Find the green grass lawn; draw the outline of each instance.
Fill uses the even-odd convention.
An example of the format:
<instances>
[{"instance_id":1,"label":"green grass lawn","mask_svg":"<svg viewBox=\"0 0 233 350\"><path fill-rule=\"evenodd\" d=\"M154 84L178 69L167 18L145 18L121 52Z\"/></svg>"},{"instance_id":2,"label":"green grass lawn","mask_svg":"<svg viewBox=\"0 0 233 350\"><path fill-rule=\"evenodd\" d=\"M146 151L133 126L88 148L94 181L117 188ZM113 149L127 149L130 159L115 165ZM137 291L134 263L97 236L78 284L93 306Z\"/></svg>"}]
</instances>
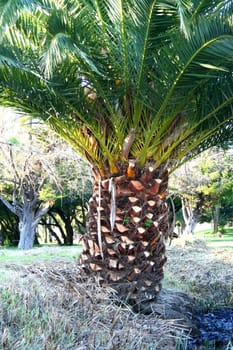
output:
<instances>
[{"instance_id":1,"label":"green grass lawn","mask_svg":"<svg viewBox=\"0 0 233 350\"><path fill-rule=\"evenodd\" d=\"M212 231L210 230L204 230L200 231L195 234L198 237L203 238L210 247L226 249L226 248L233 249L233 229L232 227L230 228L226 228L224 233L221 237L219 236L213 235Z\"/></svg>"},{"instance_id":2,"label":"green grass lawn","mask_svg":"<svg viewBox=\"0 0 233 350\"><path fill-rule=\"evenodd\" d=\"M27 266L31 264L37 264L56 265L57 263L64 264L75 263L78 259L78 257L82 249L82 245L65 246L61 246L55 245L49 244L51 245L45 245L37 246L30 250L23 251L18 249L17 247L0 247L0 284L8 282L17 278L19 269L23 266Z\"/></svg>"},{"instance_id":3,"label":"green grass lawn","mask_svg":"<svg viewBox=\"0 0 233 350\"><path fill-rule=\"evenodd\" d=\"M10 247L0 247L0 266L7 263L22 264L29 264L39 260L39 261L48 260L63 260L68 262L77 260L78 257L82 249L81 245L66 246L50 245L44 245L35 247L31 250L25 250L27 251L18 250L15 246L14 248Z\"/></svg>"}]
</instances>

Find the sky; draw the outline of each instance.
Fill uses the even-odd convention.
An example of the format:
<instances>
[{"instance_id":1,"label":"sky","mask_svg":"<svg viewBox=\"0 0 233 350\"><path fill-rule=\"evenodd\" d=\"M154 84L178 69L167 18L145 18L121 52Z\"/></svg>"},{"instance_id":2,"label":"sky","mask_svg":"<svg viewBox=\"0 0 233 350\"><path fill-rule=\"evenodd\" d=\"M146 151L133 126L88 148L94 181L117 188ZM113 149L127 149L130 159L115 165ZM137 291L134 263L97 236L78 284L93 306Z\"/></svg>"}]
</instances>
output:
<instances>
[{"instance_id":1,"label":"sky","mask_svg":"<svg viewBox=\"0 0 233 350\"><path fill-rule=\"evenodd\" d=\"M19 133L20 123L18 115L12 110L8 108L6 108L0 107L0 141L2 142L13 137L14 137Z\"/></svg>"}]
</instances>

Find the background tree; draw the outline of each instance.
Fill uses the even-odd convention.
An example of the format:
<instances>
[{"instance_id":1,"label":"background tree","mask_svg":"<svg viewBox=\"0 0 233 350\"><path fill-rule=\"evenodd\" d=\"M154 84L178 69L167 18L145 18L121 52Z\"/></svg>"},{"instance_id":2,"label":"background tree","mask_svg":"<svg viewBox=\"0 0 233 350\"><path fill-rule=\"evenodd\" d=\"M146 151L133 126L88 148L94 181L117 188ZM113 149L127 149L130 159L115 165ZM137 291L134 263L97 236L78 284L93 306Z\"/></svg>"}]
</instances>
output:
<instances>
[{"instance_id":1,"label":"background tree","mask_svg":"<svg viewBox=\"0 0 233 350\"><path fill-rule=\"evenodd\" d=\"M54 170L59 181L59 187L60 189L55 198L55 201L52 207L50 208L45 222L44 222L50 233L58 240L59 244L63 243L64 244L72 245L75 234L84 234L86 231L86 226L87 204L92 192L92 180L90 168L87 163L80 159L70 147L64 145L60 148L59 157L56 161ZM58 236L54 230L54 226L59 229L60 234Z\"/></svg>"},{"instance_id":2,"label":"background tree","mask_svg":"<svg viewBox=\"0 0 233 350\"><path fill-rule=\"evenodd\" d=\"M168 207L166 201L168 176L178 165L209 147L232 137L232 122L233 80L232 67L233 31L231 22L232 10L232 1L160 1L150 0L136 1L108 0L35 1L1 2L0 102L26 112L32 116L44 119L85 158L91 163L95 179L92 199L89 204L89 222L81 262L87 271L99 274L103 280L114 285L121 297L138 305L144 300L153 300L160 289L163 275L163 265L166 261L164 240L169 235Z\"/></svg>"},{"instance_id":3,"label":"background tree","mask_svg":"<svg viewBox=\"0 0 233 350\"><path fill-rule=\"evenodd\" d=\"M204 199L203 192L198 188L205 183L206 179L202 173L201 175L200 166L201 161L200 157L197 157L177 169L172 175L169 180L169 188L174 197L178 197L180 201L177 200L178 205L176 209L180 211L177 216L181 229L180 233L185 234L193 234L196 226L199 221L203 211Z\"/></svg>"},{"instance_id":4,"label":"background tree","mask_svg":"<svg viewBox=\"0 0 233 350\"><path fill-rule=\"evenodd\" d=\"M213 222L213 232L217 234L219 222L224 226L230 220L233 197L232 190L233 185L232 172L232 152L231 148L227 150L220 148L214 148L204 152L198 157L187 163L174 172L170 179L170 188L173 193L181 198L183 219L185 224L183 231L186 233L194 233L196 224L202 222Z\"/></svg>"},{"instance_id":5,"label":"background tree","mask_svg":"<svg viewBox=\"0 0 233 350\"><path fill-rule=\"evenodd\" d=\"M60 230L64 244L73 244L73 234L74 222L81 224L84 219L84 207L88 200L88 187L90 188L91 179L89 170L86 163L81 160L67 144L56 138L54 134L37 123L35 126L26 126L21 125L21 132L17 127L19 121L15 120L15 130L9 130L10 122L8 126L7 119L10 117L5 109L1 113L7 113L6 118L2 117L1 142L2 157L1 159L2 167L1 182L1 200L7 207L13 213L19 217L19 226L24 221L27 229L22 228L20 231L21 242L24 236L31 237L30 242L30 247L32 247L35 236L35 230L44 215L51 209L50 214L54 219L53 226L57 226ZM78 210L77 205L83 211L75 221L74 216ZM28 244L19 244L20 249L28 249ZM46 204L46 210L38 211L38 208L44 207ZM59 216L61 220L55 218L54 215ZM52 181L47 180L49 175ZM50 230L55 236L55 231ZM43 223L48 225L44 219ZM47 207L47 203L52 205ZM29 211L33 211L30 216ZM82 172L86 174L81 176Z\"/></svg>"},{"instance_id":6,"label":"background tree","mask_svg":"<svg viewBox=\"0 0 233 350\"><path fill-rule=\"evenodd\" d=\"M55 237L59 244L72 245L75 238L79 240L84 233L85 235L86 228L87 203L91 193L87 193L81 194L81 197L78 193L76 198L62 197L56 200L54 204L50 209L47 216L46 221L42 223L44 224L49 231L51 235ZM59 234L56 234L54 230L55 226L59 231Z\"/></svg>"},{"instance_id":7,"label":"background tree","mask_svg":"<svg viewBox=\"0 0 233 350\"><path fill-rule=\"evenodd\" d=\"M42 216L46 214L49 208L50 202L48 201L41 201L39 197L41 189L42 189L48 177L41 162L41 158L33 152L31 147L32 145L31 140L28 149L23 151L22 146L24 146L17 141L18 145L9 142L1 143L0 148L2 152L1 162L2 172L1 182L2 182L0 198L1 202L14 214L18 217L19 222L18 224L20 235L18 247L21 249L30 249L33 245L35 237L35 229ZM7 186L8 194L11 188L11 198L4 196L6 184L10 184Z\"/></svg>"},{"instance_id":8,"label":"background tree","mask_svg":"<svg viewBox=\"0 0 233 350\"><path fill-rule=\"evenodd\" d=\"M9 210L7 208L0 200L0 245L4 245L17 246L19 241L20 233L19 235L18 224L18 217L15 215Z\"/></svg>"},{"instance_id":9,"label":"background tree","mask_svg":"<svg viewBox=\"0 0 233 350\"><path fill-rule=\"evenodd\" d=\"M204 217L208 216L209 212L211 220L213 223L213 233L217 234L219 230L219 226L221 227L221 231L223 232L223 228L233 217L232 211L233 205L233 153L231 148L228 152L218 149L213 152L205 153L200 164L201 172L206 179L205 183L204 183L197 188L198 191L203 193L205 200L205 210L203 214Z\"/></svg>"}]
</instances>

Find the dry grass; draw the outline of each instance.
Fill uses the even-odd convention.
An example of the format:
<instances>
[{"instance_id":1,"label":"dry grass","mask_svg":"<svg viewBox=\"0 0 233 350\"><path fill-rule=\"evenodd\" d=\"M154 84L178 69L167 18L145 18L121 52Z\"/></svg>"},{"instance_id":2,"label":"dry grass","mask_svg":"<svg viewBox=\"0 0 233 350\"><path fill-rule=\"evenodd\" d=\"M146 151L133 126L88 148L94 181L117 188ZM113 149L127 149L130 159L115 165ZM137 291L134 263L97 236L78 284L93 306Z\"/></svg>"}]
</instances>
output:
<instances>
[{"instance_id":1,"label":"dry grass","mask_svg":"<svg viewBox=\"0 0 233 350\"><path fill-rule=\"evenodd\" d=\"M199 304L205 308L210 309L233 304L233 255L231 251L227 249L214 249L207 246L204 240L186 237L176 240L167 250L168 262L166 267L165 282L169 285L187 292L198 301Z\"/></svg>"},{"instance_id":2,"label":"dry grass","mask_svg":"<svg viewBox=\"0 0 233 350\"><path fill-rule=\"evenodd\" d=\"M79 271L74 261L51 261L47 260L27 265L10 263L3 266L7 278L3 279L0 288L0 350L11 350L153 350L183 350L187 347L187 334L179 324L177 318L163 319L154 314L148 315L136 314L128 307L117 304L113 289L99 286L98 280L88 278ZM228 251L220 250L211 250L202 241L186 242L177 242L167 249L168 260L164 287L185 292L196 300L198 304L207 307L232 304L233 278L233 258Z\"/></svg>"},{"instance_id":3,"label":"dry grass","mask_svg":"<svg viewBox=\"0 0 233 350\"><path fill-rule=\"evenodd\" d=\"M174 348L176 341L176 335L181 333L182 328L176 324L176 320L162 320L153 315L147 316L133 313L127 306L120 306L115 303L114 291L109 288L100 287L98 281L81 275L76 265L62 263L53 267L45 264L21 266L17 265L8 265L8 269L19 274L12 285L6 284L1 287L0 316L0 348L6 350L113 350L134 350L165 349Z\"/></svg>"}]
</instances>

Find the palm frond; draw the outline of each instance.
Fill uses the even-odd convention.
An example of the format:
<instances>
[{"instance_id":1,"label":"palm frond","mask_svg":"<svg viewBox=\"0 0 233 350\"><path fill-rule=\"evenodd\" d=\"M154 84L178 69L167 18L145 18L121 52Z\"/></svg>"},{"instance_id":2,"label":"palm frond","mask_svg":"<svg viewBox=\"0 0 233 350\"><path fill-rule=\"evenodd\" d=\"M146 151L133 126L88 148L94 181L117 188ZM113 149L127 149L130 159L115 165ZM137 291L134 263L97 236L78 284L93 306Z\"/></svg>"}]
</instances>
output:
<instances>
[{"instance_id":1,"label":"palm frond","mask_svg":"<svg viewBox=\"0 0 233 350\"><path fill-rule=\"evenodd\" d=\"M26 10L31 10L34 8L35 4L33 0L21 0L17 1L5 0L1 0L0 3L0 32L11 25L16 22L20 15L22 11Z\"/></svg>"},{"instance_id":2,"label":"palm frond","mask_svg":"<svg viewBox=\"0 0 233 350\"><path fill-rule=\"evenodd\" d=\"M229 16L232 12L232 1L230 0L218 1L220 0L193 0L192 3L192 21L200 15L205 16L213 15L211 16L215 17L220 15L218 14L227 11Z\"/></svg>"},{"instance_id":3,"label":"palm frond","mask_svg":"<svg viewBox=\"0 0 233 350\"><path fill-rule=\"evenodd\" d=\"M232 5L231 1L162 0L101 0L35 0L30 4L21 0L18 5L5 1L0 2L0 7L5 8L1 14L0 19L4 25L1 30L0 43L0 103L17 106L20 110L47 121L81 153L99 168L110 168L114 173L117 162L125 162L127 157L136 159L140 166L151 160L156 161L156 166L171 159L181 161L193 153L225 137L218 131L221 125L231 130L232 100L233 93L232 70L233 32L231 21ZM135 130L136 137L126 157L122 154L125 140L132 130ZM12 13L17 8L17 15Z\"/></svg>"},{"instance_id":4,"label":"palm frond","mask_svg":"<svg viewBox=\"0 0 233 350\"><path fill-rule=\"evenodd\" d=\"M194 96L200 88L200 75L202 75L202 81L206 85L210 80L218 81L221 71L229 71L229 77L231 74L231 61L233 46L232 28L221 21L216 20L213 24L212 20L207 27L206 21L199 24L198 29L200 30L195 30L186 47L181 46L181 42L175 34L173 42L163 49L163 53L161 57L162 62L157 61L158 65L164 68L164 72L173 72L166 77L163 74L163 80L164 86L160 85L162 98L157 100L157 105L160 100L162 104L158 105L154 118L154 121L150 127L145 144L145 152L152 142L154 135L154 130L157 129L159 120L161 119L160 134L166 134L167 126L168 121L173 122L180 110L188 110L188 102L185 98L185 92L192 90ZM171 69L172 65L170 61L163 57L170 57L175 61L176 69ZM197 118L204 117L197 114ZM173 48L176 53L172 54ZM224 61L222 54L224 51ZM183 102L187 103L186 107ZM193 112L191 117L194 118ZM208 63L211 67L207 67ZM142 157L144 155L142 150Z\"/></svg>"},{"instance_id":5,"label":"palm frond","mask_svg":"<svg viewBox=\"0 0 233 350\"><path fill-rule=\"evenodd\" d=\"M177 0L178 16L179 14L180 22L180 26L181 30L184 34L187 39L190 35L190 19L189 21L191 11L192 3L192 1L190 0Z\"/></svg>"}]
</instances>

